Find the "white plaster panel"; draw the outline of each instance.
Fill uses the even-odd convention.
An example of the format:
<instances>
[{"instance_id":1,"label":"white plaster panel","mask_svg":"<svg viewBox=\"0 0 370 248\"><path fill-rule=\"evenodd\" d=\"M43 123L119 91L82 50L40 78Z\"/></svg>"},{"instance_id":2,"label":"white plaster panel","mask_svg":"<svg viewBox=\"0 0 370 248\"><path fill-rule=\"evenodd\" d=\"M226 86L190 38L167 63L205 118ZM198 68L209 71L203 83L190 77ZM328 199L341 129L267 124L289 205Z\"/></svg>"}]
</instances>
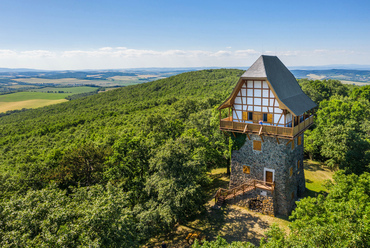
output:
<instances>
[{"instance_id":1,"label":"white plaster panel","mask_svg":"<svg viewBox=\"0 0 370 248\"><path fill-rule=\"evenodd\" d=\"M237 95L237 96L241 96L241 92L239 91Z\"/></svg>"},{"instance_id":2,"label":"white plaster panel","mask_svg":"<svg viewBox=\"0 0 370 248\"><path fill-rule=\"evenodd\" d=\"M261 88L261 81L255 81L254 84L254 88Z\"/></svg>"},{"instance_id":3,"label":"white plaster panel","mask_svg":"<svg viewBox=\"0 0 370 248\"><path fill-rule=\"evenodd\" d=\"M247 87L249 88L253 88L253 81L247 81Z\"/></svg>"},{"instance_id":4,"label":"white plaster panel","mask_svg":"<svg viewBox=\"0 0 370 248\"><path fill-rule=\"evenodd\" d=\"M246 89L241 89L241 92L242 96L246 96Z\"/></svg>"},{"instance_id":5,"label":"white plaster panel","mask_svg":"<svg viewBox=\"0 0 370 248\"><path fill-rule=\"evenodd\" d=\"M288 122L292 121L292 117L291 113L289 113L286 115L287 121Z\"/></svg>"},{"instance_id":6,"label":"white plaster panel","mask_svg":"<svg viewBox=\"0 0 370 248\"><path fill-rule=\"evenodd\" d=\"M255 105L254 110L254 111L259 112L261 112L261 107L256 107Z\"/></svg>"},{"instance_id":7,"label":"white plaster panel","mask_svg":"<svg viewBox=\"0 0 370 248\"><path fill-rule=\"evenodd\" d=\"M253 105L253 98L247 98L247 104L249 105Z\"/></svg>"},{"instance_id":8,"label":"white plaster panel","mask_svg":"<svg viewBox=\"0 0 370 248\"><path fill-rule=\"evenodd\" d=\"M277 123L280 117L280 114L274 114L274 122ZM283 118L283 117L282 116L282 118Z\"/></svg>"},{"instance_id":9,"label":"white plaster panel","mask_svg":"<svg viewBox=\"0 0 370 248\"><path fill-rule=\"evenodd\" d=\"M283 112L282 109L278 108L275 108L275 113L277 113L281 114Z\"/></svg>"},{"instance_id":10,"label":"white plaster panel","mask_svg":"<svg viewBox=\"0 0 370 248\"><path fill-rule=\"evenodd\" d=\"M253 111L253 106L248 106L248 111Z\"/></svg>"},{"instance_id":11,"label":"white plaster panel","mask_svg":"<svg viewBox=\"0 0 370 248\"><path fill-rule=\"evenodd\" d=\"M270 89L270 96L273 97L274 97L274 95L272 91Z\"/></svg>"},{"instance_id":12,"label":"white plaster panel","mask_svg":"<svg viewBox=\"0 0 370 248\"><path fill-rule=\"evenodd\" d=\"M247 96L253 96L253 89L247 89Z\"/></svg>"},{"instance_id":13,"label":"white plaster panel","mask_svg":"<svg viewBox=\"0 0 370 248\"><path fill-rule=\"evenodd\" d=\"M271 107L269 107L269 112L272 113L273 112L273 108Z\"/></svg>"},{"instance_id":14,"label":"white plaster panel","mask_svg":"<svg viewBox=\"0 0 370 248\"><path fill-rule=\"evenodd\" d=\"M270 106L274 106L274 99L270 99Z\"/></svg>"},{"instance_id":15,"label":"white plaster panel","mask_svg":"<svg viewBox=\"0 0 370 248\"><path fill-rule=\"evenodd\" d=\"M237 114L240 120L241 118L242 120L242 111L237 111L239 110L235 111Z\"/></svg>"},{"instance_id":16,"label":"white plaster panel","mask_svg":"<svg viewBox=\"0 0 370 248\"><path fill-rule=\"evenodd\" d=\"M263 81L263 88L269 88L267 82L265 81Z\"/></svg>"},{"instance_id":17,"label":"white plaster panel","mask_svg":"<svg viewBox=\"0 0 370 248\"><path fill-rule=\"evenodd\" d=\"M234 110L233 111L233 121L237 122L237 117Z\"/></svg>"},{"instance_id":18,"label":"white plaster panel","mask_svg":"<svg viewBox=\"0 0 370 248\"><path fill-rule=\"evenodd\" d=\"M261 97L261 90L257 89L254 89L254 96L257 97Z\"/></svg>"},{"instance_id":19,"label":"white plaster panel","mask_svg":"<svg viewBox=\"0 0 370 248\"><path fill-rule=\"evenodd\" d=\"M283 115L279 123L280 124L284 124L285 116Z\"/></svg>"},{"instance_id":20,"label":"white plaster panel","mask_svg":"<svg viewBox=\"0 0 370 248\"><path fill-rule=\"evenodd\" d=\"M267 107L263 107L262 110L262 112L266 112L267 113L268 112L268 108Z\"/></svg>"},{"instance_id":21,"label":"white plaster panel","mask_svg":"<svg viewBox=\"0 0 370 248\"><path fill-rule=\"evenodd\" d=\"M279 107L279 104L277 100L275 102L275 106L278 107Z\"/></svg>"},{"instance_id":22,"label":"white plaster panel","mask_svg":"<svg viewBox=\"0 0 370 248\"><path fill-rule=\"evenodd\" d=\"M247 103L247 99L244 95L244 97L242 97L243 104L247 104L246 101Z\"/></svg>"},{"instance_id":23,"label":"white plaster panel","mask_svg":"<svg viewBox=\"0 0 370 248\"><path fill-rule=\"evenodd\" d=\"M268 99L263 99L262 102L263 107L264 106L268 106Z\"/></svg>"},{"instance_id":24,"label":"white plaster panel","mask_svg":"<svg viewBox=\"0 0 370 248\"><path fill-rule=\"evenodd\" d=\"M234 108L238 110L242 110L242 105L234 105Z\"/></svg>"},{"instance_id":25,"label":"white plaster panel","mask_svg":"<svg viewBox=\"0 0 370 248\"><path fill-rule=\"evenodd\" d=\"M247 111L248 109L246 105L243 106L243 111Z\"/></svg>"},{"instance_id":26,"label":"white plaster panel","mask_svg":"<svg viewBox=\"0 0 370 248\"><path fill-rule=\"evenodd\" d=\"M237 103L241 104L242 102L241 97L236 97L235 99L235 103Z\"/></svg>"},{"instance_id":27,"label":"white plaster panel","mask_svg":"<svg viewBox=\"0 0 370 248\"><path fill-rule=\"evenodd\" d=\"M254 105L261 105L261 98L254 98Z\"/></svg>"},{"instance_id":28,"label":"white plaster panel","mask_svg":"<svg viewBox=\"0 0 370 248\"><path fill-rule=\"evenodd\" d=\"M266 97L267 99L268 95L268 90L263 90L263 97Z\"/></svg>"}]
</instances>

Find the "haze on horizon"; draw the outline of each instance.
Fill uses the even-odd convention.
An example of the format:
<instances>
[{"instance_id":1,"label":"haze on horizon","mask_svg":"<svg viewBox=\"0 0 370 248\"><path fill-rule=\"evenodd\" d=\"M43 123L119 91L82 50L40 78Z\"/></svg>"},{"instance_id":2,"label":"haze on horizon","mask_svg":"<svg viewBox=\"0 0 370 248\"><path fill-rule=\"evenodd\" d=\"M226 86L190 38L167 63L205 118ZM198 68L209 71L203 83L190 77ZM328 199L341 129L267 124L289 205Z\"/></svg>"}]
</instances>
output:
<instances>
[{"instance_id":1,"label":"haze on horizon","mask_svg":"<svg viewBox=\"0 0 370 248\"><path fill-rule=\"evenodd\" d=\"M0 18L0 68L27 68L56 70L137 68L154 67L249 67L261 54L276 55L288 66L315 66L335 64L349 64L370 65L370 18L368 14L370 2L362 0L354 2L338 0L300 2L296 1L208 1L124 1L112 0L102 1L92 0L88 1L4 0L0 3L2 14Z\"/></svg>"}]
</instances>

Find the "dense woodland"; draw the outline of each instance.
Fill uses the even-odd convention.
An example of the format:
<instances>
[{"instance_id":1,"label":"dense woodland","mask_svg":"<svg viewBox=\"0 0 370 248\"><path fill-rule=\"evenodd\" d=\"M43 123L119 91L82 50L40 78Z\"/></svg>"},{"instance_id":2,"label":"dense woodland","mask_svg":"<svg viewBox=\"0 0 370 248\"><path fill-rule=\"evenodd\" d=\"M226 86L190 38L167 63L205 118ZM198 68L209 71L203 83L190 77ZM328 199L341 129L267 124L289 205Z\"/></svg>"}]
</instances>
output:
<instances>
[{"instance_id":1,"label":"dense woodland","mask_svg":"<svg viewBox=\"0 0 370 248\"><path fill-rule=\"evenodd\" d=\"M243 71L227 69L190 72L144 84L126 87L48 107L14 113L0 117L0 246L5 247L63 247L91 246L96 247L136 247L158 234L168 232L177 223L185 223L188 219L204 210L204 204L207 200L203 193L210 182L206 172L215 167L224 167L229 164L230 150L234 141L218 130L219 123L217 107L228 97ZM305 246L330 246L367 247L370 239L369 207L370 183L370 86L360 87L342 85L338 80L317 81L300 80L301 87L318 105L316 123L312 130L306 132L305 145L307 156L341 170L336 174L334 182L328 183L329 195L302 199L292 215L293 221L291 234L287 236L277 227L271 228L266 239L261 241L261 246L274 247ZM248 247L252 244L228 244L221 239L205 244L201 247Z\"/></svg>"}]
</instances>

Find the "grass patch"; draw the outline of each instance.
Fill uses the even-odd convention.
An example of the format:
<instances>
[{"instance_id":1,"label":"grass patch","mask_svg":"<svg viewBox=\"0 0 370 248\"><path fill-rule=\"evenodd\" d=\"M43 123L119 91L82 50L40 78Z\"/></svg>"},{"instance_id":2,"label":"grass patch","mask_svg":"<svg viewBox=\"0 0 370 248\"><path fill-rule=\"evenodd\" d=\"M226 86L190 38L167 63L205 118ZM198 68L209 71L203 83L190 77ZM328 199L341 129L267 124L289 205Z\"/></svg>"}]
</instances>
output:
<instances>
[{"instance_id":1,"label":"grass patch","mask_svg":"<svg viewBox=\"0 0 370 248\"><path fill-rule=\"evenodd\" d=\"M3 95L0 95L0 102L15 102L22 101L39 99L50 100L58 100L63 99L68 96L72 94L70 93L52 93L34 92L19 92L15 93Z\"/></svg>"},{"instance_id":2,"label":"grass patch","mask_svg":"<svg viewBox=\"0 0 370 248\"><path fill-rule=\"evenodd\" d=\"M304 196L305 197L309 196L314 197L315 197L319 194L323 193L327 193L327 190L324 185L326 179L327 180L331 180L333 176L334 172L317 162L309 160L305 160L304 163L304 168L306 184L306 190Z\"/></svg>"}]
</instances>

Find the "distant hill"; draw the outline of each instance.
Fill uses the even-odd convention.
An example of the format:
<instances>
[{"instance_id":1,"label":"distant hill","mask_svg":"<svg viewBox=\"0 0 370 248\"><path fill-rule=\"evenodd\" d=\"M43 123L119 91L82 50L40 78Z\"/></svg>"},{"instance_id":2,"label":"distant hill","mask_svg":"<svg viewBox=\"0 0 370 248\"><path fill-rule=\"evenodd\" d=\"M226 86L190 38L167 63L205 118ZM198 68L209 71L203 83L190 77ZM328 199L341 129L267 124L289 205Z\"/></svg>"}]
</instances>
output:
<instances>
[{"instance_id":1,"label":"distant hill","mask_svg":"<svg viewBox=\"0 0 370 248\"><path fill-rule=\"evenodd\" d=\"M319 80L326 79L335 79L343 81L348 81L359 82L370 83L370 70L359 70L337 69L332 69L330 70L292 70L292 72L296 78L321 79Z\"/></svg>"}]
</instances>

